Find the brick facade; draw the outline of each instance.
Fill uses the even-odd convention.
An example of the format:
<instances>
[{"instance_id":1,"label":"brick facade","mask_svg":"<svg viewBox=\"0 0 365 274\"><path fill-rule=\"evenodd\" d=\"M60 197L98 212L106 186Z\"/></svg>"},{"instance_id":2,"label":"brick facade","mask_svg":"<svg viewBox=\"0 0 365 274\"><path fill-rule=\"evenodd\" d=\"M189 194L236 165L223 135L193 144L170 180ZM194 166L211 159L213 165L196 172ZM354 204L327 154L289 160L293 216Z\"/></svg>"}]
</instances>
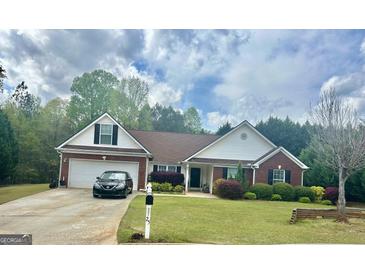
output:
<instances>
[{"instance_id":1,"label":"brick facade","mask_svg":"<svg viewBox=\"0 0 365 274\"><path fill-rule=\"evenodd\" d=\"M223 167L214 167L213 172L213 182L218 179L223 178Z\"/></svg>"},{"instance_id":2,"label":"brick facade","mask_svg":"<svg viewBox=\"0 0 365 274\"><path fill-rule=\"evenodd\" d=\"M255 183L268 183L268 171L271 169L277 169L280 164L282 169L289 170L291 171L291 184L295 186L297 185L301 185L302 179L302 169L294 162L283 153L279 152L261 164L259 168L255 170ZM213 183L216 179L223 178L223 167L214 167L213 174ZM245 176L251 186L253 182L253 170L250 168L245 168Z\"/></svg>"},{"instance_id":3,"label":"brick facade","mask_svg":"<svg viewBox=\"0 0 365 274\"><path fill-rule=\"evenodd\" d=\"M128 161L137 162L139 163L138 180L138 189L144 189L145 187L146 169L146 159L145 157L123 156L106 156L106 160L115 161ZM62 153L61 162L62 160L61 173L60 179L65 181L66 187L68 186L69 161L70 158L75 159L83 159L98 160L102 160L101 155L87 154L64 153Z\"/></svg>"},{"instance_id":4,"label":"brick facade","mask_svg":"<svg viewBox=\"0 0 365 274\"><path fill-rule=\"evenodd\" d=\"M262 163L258 169L256 169L256 174L255 183L268 183L268 173L269 169L277 169L279 164L280 166L281 164L281 169L290 170L291 172L291 184L296 186L297 185L301 185L302 177L302 169L294 162L283 153L279 152L269 159Z\"/></svg>"}]
</instances>

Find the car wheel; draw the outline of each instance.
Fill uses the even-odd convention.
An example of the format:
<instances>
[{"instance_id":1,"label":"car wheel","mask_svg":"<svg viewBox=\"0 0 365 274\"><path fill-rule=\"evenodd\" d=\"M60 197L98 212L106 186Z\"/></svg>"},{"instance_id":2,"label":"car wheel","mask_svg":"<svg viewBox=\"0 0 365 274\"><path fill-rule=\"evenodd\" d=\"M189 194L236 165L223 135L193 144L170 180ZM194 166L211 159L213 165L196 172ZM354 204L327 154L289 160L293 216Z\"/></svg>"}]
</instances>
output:
<instances>
[{"instance_id":1,"label":"car wheel","mask_svg":"<svg viewBox=\"0 0 365 274\"><path fill-rule=\"evenodd\" d=\"M132 194L133 190L132 187L128 194Z\"/></svg>"},{"instance_id":2,"label":"car wheel","mask_svg":"<svg viewBox=\"0 0 365 274\"><path fill-rule=\"evenodd\" d=\"M98 198L98 195L94 194L93 195L94 198Z\"/></svg>"}]
</instances>

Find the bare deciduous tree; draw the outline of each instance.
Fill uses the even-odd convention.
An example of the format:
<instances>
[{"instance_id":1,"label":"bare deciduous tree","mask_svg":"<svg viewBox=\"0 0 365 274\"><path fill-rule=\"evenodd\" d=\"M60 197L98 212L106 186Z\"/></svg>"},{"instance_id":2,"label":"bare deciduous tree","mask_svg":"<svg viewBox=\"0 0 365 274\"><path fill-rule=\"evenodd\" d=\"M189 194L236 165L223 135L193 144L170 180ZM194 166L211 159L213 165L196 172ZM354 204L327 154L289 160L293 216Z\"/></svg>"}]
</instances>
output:
<instances>
[{"instance_id":1,"label":"bare deciduous tree","mask_svg":"<svg viewBox=\"0 0 365 274\"><path fill-rule=\"evenodd\" d=\"M337 205L338 211L337 221L344 222L348 222L345 212L346 205L345 192L345 184L348 178L356 171L365 167L365 127L354 108L337 96L334 88L321 92L319 103L311 111L311 116L313 124L315 125L313 135L313 143L319 154L323 164L333 169L338 172L339 180L339 193Z\"/></svg>"}]
</instances>

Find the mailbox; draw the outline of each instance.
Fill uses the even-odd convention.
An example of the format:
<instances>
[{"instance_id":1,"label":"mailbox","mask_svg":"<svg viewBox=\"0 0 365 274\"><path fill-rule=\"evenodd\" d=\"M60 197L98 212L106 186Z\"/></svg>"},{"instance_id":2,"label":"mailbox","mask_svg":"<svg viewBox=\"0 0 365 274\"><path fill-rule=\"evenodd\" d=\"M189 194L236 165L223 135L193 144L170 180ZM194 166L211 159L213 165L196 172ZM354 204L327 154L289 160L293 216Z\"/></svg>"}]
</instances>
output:
<instances>
[{"instance_id":1,"label":"mailbox","mask_svg":"<svg viewBox=\"0 0 365 274\"><path fill-rule=\"evenodd\" d=\"M146 205L153 205L153 196L151 195L147 195L146 198Z\"/></svg>"}]
</instances>

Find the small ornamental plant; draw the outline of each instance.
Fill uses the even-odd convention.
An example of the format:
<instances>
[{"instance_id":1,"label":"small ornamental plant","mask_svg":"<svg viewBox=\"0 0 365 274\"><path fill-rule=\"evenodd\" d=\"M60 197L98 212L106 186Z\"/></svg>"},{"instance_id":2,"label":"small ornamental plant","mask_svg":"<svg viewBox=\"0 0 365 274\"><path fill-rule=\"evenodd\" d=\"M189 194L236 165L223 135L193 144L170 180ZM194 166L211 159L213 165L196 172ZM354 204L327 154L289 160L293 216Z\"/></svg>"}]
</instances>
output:
<instances>
[{"instance_id":1,"label":"small ornamental plant","mask_svg":"<svg viewBox=\"0 0 365 274\"><path fill-rule=\"evenodd\" d=\"M322 200L320 203L323 205L332 205L332 202L329 200Z\"/></svg>"},{"instance_id":2,"label":"small ornamental plant","mask_svg":"<svg viewBox=\"0 0 365 274\"><path fill-rule=\"evenodd\" d=\"M249 200L256 200L256 194L252 192L246 192L245 194L244 192L243 198Z\"/></svg>"},{"instance_id":3,"label":"small ornamental plant","mask_svg":"<svg viewBox=\"0 0 365 274\"><path fill-rule=\"evenodd\" d=\"M333 203L331 204L336 204L338 197L338 188L336 187L327 187L325 190L324 198L331 201Z\"/></svg>"},{"instance_id":4,"label":"small ornamental plant","mask_svg":"<svg viewBox=\"0 0 365 274\"><path fill-rule=\"evenodd\" d=\"M176 185L173 189L174 192L182 193L184 190L184 186L180 185Z\"/></svg>"},{"instance_id":5,"label":"small ornamental plant","mask_svg":"<svg viewBox=\"0 0 365 274\"><path fill-rule=\"evenodd\" d=\"M314 192L315 196L315 200L318 202L322 200L325 193L325 189L323 187L319 186L312 186L310 187L313 192Z\"/></svg>"},{"instance_id":6,"label":"small ornamental plant","mask_svg":"<svg viewBox=\"0 0 365 274\"><path fill-rule=\"evenodd\" d=\"M166 182L167 183L164 183L160 184L160 191L163 192L171 192L173 188L171 184Z\"/></svg>"},{"instance_id":7,"label":"small ornamental plant","mask_svg":"<svg viewBox=\"0 0 365 274\"><path fill-rule=\"evenodd\" d=\"M301 203L310 203L311 201L312 200L308 197L300 197L298 201Z\"/></svg>"},{"instance_id":8,"label":"small ornamental plant","mask_svg":"<svg viewBox=\"0 0 365 274\"><path fill-rule=\"evenodd\" d=\"M282 201L282 198L280 194L273 194L271 198L272 201Z\"/></svg>"},{"instance_id":9,"label":"small ornamental plant","mask_svg":"<svg viewBox=\"0 0 365 274\"><path fill-rule=\"evenodd\" d=\"M218 185L224 182L225 181L227 180L224 180L226 179L220 178L218 179L213 182L213 186L212 193L215 195L217 195L217 191Z\"/></svg>"},{"instance_id":10,"label":"small ornamental plant","mask_svg":"<svg viewBox=\"0 0 365 274\"><path fill-rule=\"evenodd\" d=\"M153 182L151 183L152 187L152 191L157 192L161 191L160 190L160 185L162 184L155 182Z\"/></svg>"}]
</instances>

